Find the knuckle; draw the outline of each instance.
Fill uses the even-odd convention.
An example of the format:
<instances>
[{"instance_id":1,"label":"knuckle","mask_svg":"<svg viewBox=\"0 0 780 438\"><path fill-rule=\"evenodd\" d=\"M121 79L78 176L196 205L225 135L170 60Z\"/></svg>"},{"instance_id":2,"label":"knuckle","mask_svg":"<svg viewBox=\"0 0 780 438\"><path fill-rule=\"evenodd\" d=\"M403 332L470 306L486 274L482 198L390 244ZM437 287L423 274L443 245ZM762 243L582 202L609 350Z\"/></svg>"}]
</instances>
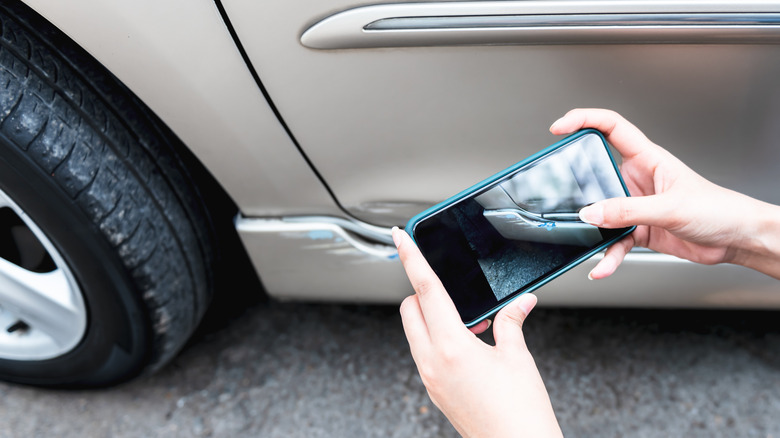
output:
<instances>
[{"instance_id":1,"label":"knuckle","mask_svg":"<svg viewBox=\"0 0 780 438\"><path fill-rule=\"evenodd\" d=\"M611 109L604 109L605 113L608 118L615 121L618 121L623 119L622 115L615 111Z\"/></svg>"},{"instance_id":2,"label":"knuckle","mask_svg":"<svg viewBox=\"0 0 780 438\"><path fill-rule=\"evenodd\" d=\"M457 365L461 358L463 352L450 343L446 343L439 346L437 353L438 358L442 365L448 369L450 369Z\"/></svg>"},{"instance_id":3,"label":"knuckle","mask_svg":"<svg viewBox=\"0 0 780 438\"><path fill-rule=\"evenodd\" d=\"M512 308L514 309L507 309L508 311L501 312L497 317L503 319L502 323L507 323L515 325L522 327L525 317L521 310Z\"/></svg>"},{"instance_id":4,"label":"knuckle","mask_svg":"<svg viewBox=\"0 0 780 438\"><path fill-rule=\"evenodd\" d=\"M618 208L617 217L621 223L626 223L632 220L634 213L632 207L623 203L621 203Z\"/></svg>"},{"instance_id":5,"label":"knuckle","mask_svg":"<svg viewBox=\"0 0 780 438\"><path fill-rule=\"evenodd\" d=\"M607 225L616 225L621 226L625 224L633 223L635 216L634 208L628 202L614 202L608 204L605 209L605 221Z\"/></svg>"},{"instance_id":6,"label":"knuckle","mask_svg":"<svg viewBox=\"0 0 780 438\"><path fill-rule=\"evenodd\" d=\"M414 290L421 296L427 295L433 291L436 287L436 282L431 279L427 278L423 278L414 280L413 286Z\"/></svg>"},{"instance_id":7,"label":"knuckle","mask_svg":"<svg viewBox=\"0 0 780 438\"><path fill-rule=\"evenodd\" d=\"M440 384L440 380L437 372L437 368L428 363L418 364L418 372L423 383L425 387L429 389L429 390L437 388Z\"/></svg>"}]
</instances>

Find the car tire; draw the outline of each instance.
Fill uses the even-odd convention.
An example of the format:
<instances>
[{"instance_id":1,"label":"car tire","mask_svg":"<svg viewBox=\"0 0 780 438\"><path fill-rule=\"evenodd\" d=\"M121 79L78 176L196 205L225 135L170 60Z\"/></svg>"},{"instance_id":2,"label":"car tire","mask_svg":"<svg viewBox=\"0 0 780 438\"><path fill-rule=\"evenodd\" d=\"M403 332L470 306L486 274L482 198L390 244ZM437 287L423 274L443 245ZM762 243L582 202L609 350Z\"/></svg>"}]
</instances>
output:
<instances>
[{"instance_id":1,"label":"car tire","mask_svg":"<svg viewBox=\"0 0 780 438\"><path fill-rule=\"evenodd\" d=\"M79 47L22 4L4 2L0 7L0 266L0 348L0 378L9 381L48 386L82 387L111 385L163 366L181 349L198 324L211 300L213 284L211 268L216 243L209 213L175 137L124 86ZM45 282L56 277L55 287Z\"/></svg>"}]
</instances>

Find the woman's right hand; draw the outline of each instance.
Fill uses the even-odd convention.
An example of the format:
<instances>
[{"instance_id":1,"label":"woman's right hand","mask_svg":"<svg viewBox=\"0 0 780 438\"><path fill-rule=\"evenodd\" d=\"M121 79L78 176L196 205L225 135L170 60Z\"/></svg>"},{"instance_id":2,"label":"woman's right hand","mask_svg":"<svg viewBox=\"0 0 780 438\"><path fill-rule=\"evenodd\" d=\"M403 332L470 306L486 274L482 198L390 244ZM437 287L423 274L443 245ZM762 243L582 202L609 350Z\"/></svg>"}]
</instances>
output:
<instances>
[{"instance_id":1,"label":"woman's right hand","mask_svg":"<svg viewBox=\"0 0 780 438\"><path fill-rule=\"evenodd\" d=\"M762 202L714 184L699 175L670 153L652 142L637 128L617 113L601 109L574 109L551 125L550 131L557 135L567 134L586 128L593 128L602 132L606 138L622 155L621 173L632 197L608 199L582 209L579 216L586 222L603 228L620 228L635 225L639 226L632 234L610 247L605 256L591 272L589 276L594 279L605 278L613 273L633 246L640 246L700 263L711 264L728 262L745 265L780 279L780 207Z\"/></svg>"}]
</instances>

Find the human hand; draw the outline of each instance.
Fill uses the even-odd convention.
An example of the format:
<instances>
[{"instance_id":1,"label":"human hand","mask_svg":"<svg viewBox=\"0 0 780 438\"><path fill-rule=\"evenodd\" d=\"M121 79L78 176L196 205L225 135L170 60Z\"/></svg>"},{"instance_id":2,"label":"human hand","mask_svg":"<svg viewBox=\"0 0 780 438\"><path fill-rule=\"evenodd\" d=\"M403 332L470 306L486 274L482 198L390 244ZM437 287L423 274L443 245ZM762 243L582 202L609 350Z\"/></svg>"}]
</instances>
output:
<instances>
[{"instance_id":1,"label":"human hand","mask_svg":"<svg viewBox=\"0 0 780 438\"><path fill-rule=\"evenodd\" d=\"M495 318L494 325L495 346L487 345L475 336L462 322L452 301L440 281L407 233L394 228L393 235L403 265L416 293L404 300L401 306L402 321L412 355L424 384L432 401L445 415L463 437L544 437L561 435L546 389L533 359L526 346L522 331L522 323L536 303L536 296L525 294L502 309ZM477 331L488 328L484 325Z\"/></svg>"},{"instance_id":2,"label":"human hand","mask_svg":"<svg viewBox=\"0 0 780 438\"><path fill-rule=\"evenodd\" d=\"M778 240L780 224L780 208L713 184L699 175L666 150L653 143L637 128L615 112L601 109L574 109L550 126L551 133L558 135L571 133L584 128L593 128L602 132L606 138L622 155L621 173L632 197L608 199L584 208L580 211L581 220L607 229L639 225L633 233L610 247L603 258L588 276L593 279L605 278L613 273L633 246L640 246L703 264L713 264L727 262L745 265L779 278L778 252L768 252L767 243Z\"/></svg>"}]
</instances>

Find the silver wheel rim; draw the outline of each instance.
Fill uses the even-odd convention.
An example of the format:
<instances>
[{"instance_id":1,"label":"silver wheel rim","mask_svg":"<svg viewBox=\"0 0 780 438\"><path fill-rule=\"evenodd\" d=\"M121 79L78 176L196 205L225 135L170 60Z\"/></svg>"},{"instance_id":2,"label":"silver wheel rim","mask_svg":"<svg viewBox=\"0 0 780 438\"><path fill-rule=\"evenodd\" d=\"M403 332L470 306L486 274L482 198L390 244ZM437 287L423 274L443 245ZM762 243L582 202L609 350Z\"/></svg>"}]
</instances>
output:
<instances>
[{"instance_id":1,"label":"silver wheel rim","mask_svg":"<svg viewBox=\"0 0 780 438\"><path fill-rule=\"evenodd\" d=\"M23 360L44 360L60 356L70 351L82 340L87 324L87 314L82 293L75 279L60 253L42 231L4 191L0 190L0 215L7 220L0 220L0 235L17 236L10 251L7 242L0 250L0 359ZM25 257L15 257L8 254L33 254L27 257L46 261L40 263L45 269L32 269L19 261Z\"/></svg>"}]
</instances>

